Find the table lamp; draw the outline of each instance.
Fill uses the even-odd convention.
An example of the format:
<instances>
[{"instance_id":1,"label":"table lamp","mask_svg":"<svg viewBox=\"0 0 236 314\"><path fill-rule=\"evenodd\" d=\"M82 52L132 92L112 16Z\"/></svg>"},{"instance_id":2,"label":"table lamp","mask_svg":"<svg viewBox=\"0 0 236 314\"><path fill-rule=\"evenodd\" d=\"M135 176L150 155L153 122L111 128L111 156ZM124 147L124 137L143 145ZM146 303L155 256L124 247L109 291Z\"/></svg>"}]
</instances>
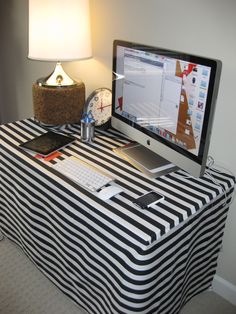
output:
<instances>
[{"instance_id":1,"label":"table lamp","mask_svg":"<svg viewBox=\"0 0 236 314\"><path fill-rule=\"evenodd\" d=\"M57 61L54 72L47 77L38 79L33 85L33 101L35 118L44 124L49 125L58 125L69 124L79 122L81 117L85 100L85 86L82 81L76 82L65 73L60 62L86 59L91 57L91 42L89 12L89 0L29 0L29 50L28 57L31 59L45 61Z\"/></svg>"}]
</instances>

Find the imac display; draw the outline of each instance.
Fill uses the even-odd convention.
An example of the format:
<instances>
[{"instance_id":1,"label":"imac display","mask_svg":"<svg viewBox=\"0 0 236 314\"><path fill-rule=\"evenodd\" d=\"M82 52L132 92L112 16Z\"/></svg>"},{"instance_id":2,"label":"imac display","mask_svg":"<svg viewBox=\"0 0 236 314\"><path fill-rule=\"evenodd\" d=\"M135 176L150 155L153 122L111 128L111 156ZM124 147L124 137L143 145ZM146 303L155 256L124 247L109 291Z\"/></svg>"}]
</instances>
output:
<instances>
[{"instance_id":1,"label":"imac display","mask_svg":"<svg viewBox=\"0 0 236 314\"><path fill-rule=\"evenodd\" d=\"M148 172L152 176L157 176L176 169L176 166L188 172L192 175L198 177L204 174L208 151L216 98L218 90L221 67L220 61L179 52L128 42L116 40L113 45L112 126L131 138L138 143L128 147L124 147L120 152L140 169Z\"/></svg>"}]
</instances>

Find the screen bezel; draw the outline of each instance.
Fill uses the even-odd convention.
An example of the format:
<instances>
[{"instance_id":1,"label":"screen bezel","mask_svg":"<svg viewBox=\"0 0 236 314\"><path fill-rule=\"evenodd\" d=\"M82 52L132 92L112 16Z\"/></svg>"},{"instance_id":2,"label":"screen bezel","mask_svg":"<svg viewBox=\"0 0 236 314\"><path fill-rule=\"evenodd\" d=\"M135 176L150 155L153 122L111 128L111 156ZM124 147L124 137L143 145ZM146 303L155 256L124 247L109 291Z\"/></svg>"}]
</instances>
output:
<instances>
[{"instance_id":1,"label":"screen bezel","mask_svg":"<svg viewBox=\"0 0 236 314\"><path fill-rule=\"evenodd\" d=\"M200 165L206 164L206 153L209 147L209 143L210 129L211 129L215 105L215 101L219 83L219 76L221 68L221 62L217 60L171 50L145 45L125 41L119 40L115 40L113 44L113 71L112 94L112 118L115 118L116 122L114 127L117 127L117 119L121 121L125 124L144 134L148 138L150 138L166 146L170 149L182 155ZM117 71L117 48L118 46L145 51L185 61L210 67L211 71L210 76L204 116L200 143L198 155L195 155L181 147L150 131L141 127L132 121L132 122L119 114L115 112L116 81L117 77L116 75ZM151 149L145 142L141 144Z\"/></svg>"}]
</instances>

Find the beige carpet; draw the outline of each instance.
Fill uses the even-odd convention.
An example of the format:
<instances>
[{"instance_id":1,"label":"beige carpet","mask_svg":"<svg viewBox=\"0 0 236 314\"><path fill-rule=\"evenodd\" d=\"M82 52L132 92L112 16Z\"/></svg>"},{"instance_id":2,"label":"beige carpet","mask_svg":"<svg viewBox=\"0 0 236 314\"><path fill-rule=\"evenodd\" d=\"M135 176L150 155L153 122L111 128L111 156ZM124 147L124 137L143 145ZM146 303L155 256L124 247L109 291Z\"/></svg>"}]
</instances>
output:
<instances>
[{"instance_id":1,"label":"beige carpet","mask_svg":"<svg viewBox=\"0 0 236 314\"><path fill-rule=\"evenodd\" d=\"M5 238L3 241L0 241L0 314L86 314L76 305L50 282L34 265L24 254L18 247ZM227 302L223 299L212 292L205 292L195 298L187 304L181 312L181 314L236 314L236 307Z\"/></svg>"},{"instance_id":2,"label":"beige carpet","mask_svg":"<svg viewBox=\"0 0 236 314\"><path fill-rule=\"evenodd\" d=\"M49 281L24 254L19 248L7 239L6 238L2 241L0 241L0 313L3 314L78 314L84 314L85 312L81 310L66 296Z\"/></svg>"}]
</instances>

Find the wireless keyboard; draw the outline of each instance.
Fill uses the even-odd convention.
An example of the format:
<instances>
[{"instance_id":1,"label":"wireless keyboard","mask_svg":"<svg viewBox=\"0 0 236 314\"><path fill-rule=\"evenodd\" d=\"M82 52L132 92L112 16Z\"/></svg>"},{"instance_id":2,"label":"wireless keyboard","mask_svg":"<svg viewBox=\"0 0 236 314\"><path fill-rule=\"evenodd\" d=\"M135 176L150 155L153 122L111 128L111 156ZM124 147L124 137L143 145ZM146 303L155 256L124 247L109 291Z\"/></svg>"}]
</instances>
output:
<instances>
[{"instance_id":1,"label":"wireless keyboard","mask_svg":"<svg viewBox=\"0 0 236 314\"><path fill-rule=\"evenodd\" d=\"M78 184L90 191L93 192L97 191L113 180L113 178L105 174L101 171L85 162L75 157L71 156L59 162L52 167L62 174L66 176Z\"/></svg>"}]
</instances>

